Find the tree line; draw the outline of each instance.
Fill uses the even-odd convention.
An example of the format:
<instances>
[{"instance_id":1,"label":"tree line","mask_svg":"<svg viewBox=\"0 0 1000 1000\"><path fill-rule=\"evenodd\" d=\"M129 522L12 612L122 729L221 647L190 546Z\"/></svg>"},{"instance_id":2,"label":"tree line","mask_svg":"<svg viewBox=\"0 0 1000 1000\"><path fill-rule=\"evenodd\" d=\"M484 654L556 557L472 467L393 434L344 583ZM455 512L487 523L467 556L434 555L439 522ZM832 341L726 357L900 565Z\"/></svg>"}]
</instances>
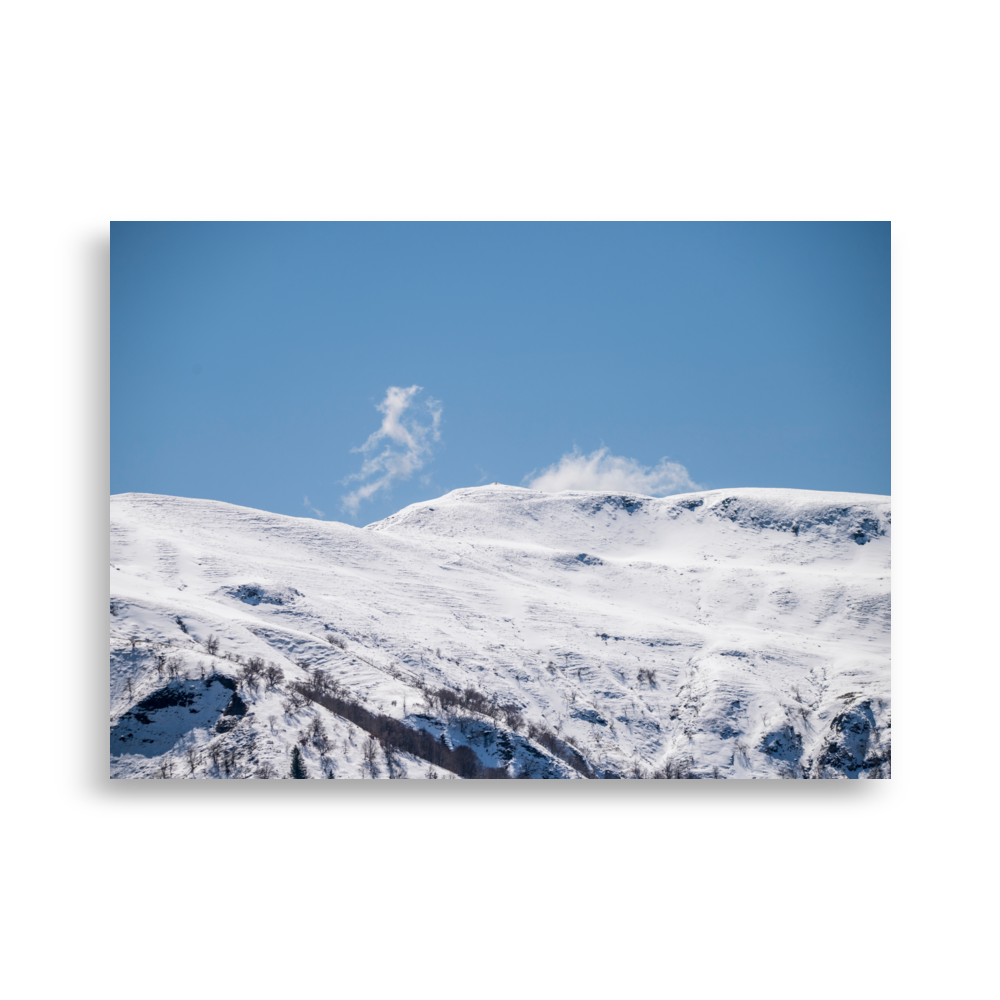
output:
<instances>
[{"instance_id":1,"label":"tree line","mask_svg":"<svg viewBox=\"0 0 1000 1000\"><path fill-rule=\"evenodd\" d=\"M510 777L506 769L484 766L472 749L466 746L448 747L443 736L437 739L424 730L413 729L392 717L370 711L352 699L334 682L331 686L321 687L314 683L293 685L297 691L306 698L353 723L378 740L390 760L396 753L404 752L450 771L463 778L484 779L506 779Z\"/></svg>"}]
</instances>

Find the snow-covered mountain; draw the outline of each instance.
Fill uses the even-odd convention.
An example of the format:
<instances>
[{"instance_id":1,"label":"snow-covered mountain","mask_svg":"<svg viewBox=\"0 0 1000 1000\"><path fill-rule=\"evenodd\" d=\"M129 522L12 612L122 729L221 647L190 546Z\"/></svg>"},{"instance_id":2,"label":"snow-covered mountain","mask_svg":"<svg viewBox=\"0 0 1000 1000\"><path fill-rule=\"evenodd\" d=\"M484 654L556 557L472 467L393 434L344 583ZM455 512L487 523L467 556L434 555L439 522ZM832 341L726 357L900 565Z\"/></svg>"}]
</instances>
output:
<instances>
[{"instance_id":1,"label":"snow-covered mountain","mask_svg":"<svg viewBox=\"0 0 1000 1000\"><path fill-rule=\"evenodd\" d=\"M658 499L631 494L584 492L547 493L496 485L458 490L365 527L273 514L218 502L141 494L114 495L111 501L111 774L118 778L314 777L755 778L890 776L889 608L890 499L882 496L771 489L717 490Z\"/></svg>"}]
</instances>

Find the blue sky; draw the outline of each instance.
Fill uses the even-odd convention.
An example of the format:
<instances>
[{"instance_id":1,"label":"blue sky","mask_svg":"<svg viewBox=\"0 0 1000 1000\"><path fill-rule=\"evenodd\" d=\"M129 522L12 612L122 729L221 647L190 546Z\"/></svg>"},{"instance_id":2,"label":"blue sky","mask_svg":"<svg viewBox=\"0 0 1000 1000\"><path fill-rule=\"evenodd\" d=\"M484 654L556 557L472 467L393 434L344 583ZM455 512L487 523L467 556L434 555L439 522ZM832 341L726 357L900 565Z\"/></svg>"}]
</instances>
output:
<instances>
[{"instance_id":1,"label":"blue sky","mask_svg":"<svg viewBox=\"0 0 1000 1000\"><path fill-rule=\"evenodd\" d=\"M481 482L632 488L651 493L747 486L890 493L890 228L888 223L112 223L112 408L111 489L211 498L287 514L369 523L415 501Z\"/></svg>"}]
</instances>

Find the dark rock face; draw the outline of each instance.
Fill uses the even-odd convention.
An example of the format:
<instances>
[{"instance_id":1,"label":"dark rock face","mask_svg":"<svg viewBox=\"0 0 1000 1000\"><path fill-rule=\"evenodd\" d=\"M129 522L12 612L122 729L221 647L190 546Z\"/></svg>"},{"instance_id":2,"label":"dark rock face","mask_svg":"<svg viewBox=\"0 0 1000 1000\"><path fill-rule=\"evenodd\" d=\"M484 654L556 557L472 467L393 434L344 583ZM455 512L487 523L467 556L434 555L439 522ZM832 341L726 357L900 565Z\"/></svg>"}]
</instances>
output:
<instances>
[{"instance_id":1,"label":"dark rock face","mask_svg":"<svg viewBox=\"0 0 1000 1000\"><path fill-rule=\"evenodd\" d=\"M295 598L302 597L301 593L294 588L288 587L270 588L255 584L244 584L234 588L228 588L226 592L236 599L253 606L267 604L282 606L289 602L293 602Z\"/></svg>"},{"instance_id":2,"label":"dark rock face","mask_svg":"<svg viewBox=\"0 0 1000 1000\"><path fill-rule=\"evenodd\" d=\"M831 723L830 734L815 764L821 773L828 768L841 772L849 778L856 778L863 772L872 772L870 776L880 777L885 776L890 762L890 753L888 741L878 729L871 707L871 702L867 700L847 708L836 716Z\"/></svg>"},{"instance_id":3,"label":"dark rock face","mask_svg":"<svg viewBox=\"0 0 1000 1000\"><path fill-rule=\"evenodd\" d=\"M112 755L135 754L147 757L157 756L168 751L195 729L210 730L214 720L223 718L227 712L234 726L248 708L235 693L235 681L218 674L213 674L203 681L187 679L173 682L153 692L120 717L110 732L110 746Z\"/></svg>"},{"instance_id":4,"label":"dark rock face","mask_svg":"<svg viewBox=\"0 0 1000 1000\"><path fill-rule=\"evenodd\" d=\"M589 498L583 505L583 509L588 513L595 514L605 510L612 512L623 511L630 515L642 511L646 505L647 499L633 495L621 494L606 494Z\"/></svg>"},{"instance_id":5,"label":"dark rock face","mask_svg":"<svg viewBox=\"0 0 1000 1000\"><path fill-rule=\"evenodd\" d=\"M809 533L819 528L832 528L839 537L863 545L887 534L891 516L887 510L880 515L876 510L860 508L856 505L839 507L832 506L800 511L796 514L772 510L755 498L740 496L728 496L706 508L713 516L753 529L767 529L792 533L797 536L802 532Z\"/></svg>"},{"instance_id":6,"label":"dark rock face","mask_svg":"<svg viewBox=\"0 0 1000 1000\"><path fill-rule=\"evenodd\" d=\"M230 700L222 714L225 716L238 716L242 717L246 714L248 707L238 694L234 692Z\"/></svg>"},{"instance_id":7,"label":"dark rock face","mask_svg":"<svg viewBox=\"0 0 1000 1000\"><path fill-rule=\"evenodd\" d=\"M155 692L135 706L134 712L148 713L160 709L178 706L187 707L193 704L197 696L187 685L171 685Z\"/></svg>"},{"instance_id":8,"label":"dark rock face","mask_svg":"<svg viewBox=\"0 0 1000 1000\"><path fill-rule=\"evenodd\" d=\"M785 726L764 736L759 747L762 752L775 759L791 763L797 763L801 758L803 751L802 736L789 726Z\"/></svg>"},{"instance_id":9,"label":"dark rock face","mask_svg":"<svg viewBox=\"0 0 1000 1000\"><path fill-rule=\"evenodd\" d=\"M594 724L606 726L608 722L595 711L589 709L587 710L579 710L572 713L573 717Z\"/></svg>"}]
</instances>

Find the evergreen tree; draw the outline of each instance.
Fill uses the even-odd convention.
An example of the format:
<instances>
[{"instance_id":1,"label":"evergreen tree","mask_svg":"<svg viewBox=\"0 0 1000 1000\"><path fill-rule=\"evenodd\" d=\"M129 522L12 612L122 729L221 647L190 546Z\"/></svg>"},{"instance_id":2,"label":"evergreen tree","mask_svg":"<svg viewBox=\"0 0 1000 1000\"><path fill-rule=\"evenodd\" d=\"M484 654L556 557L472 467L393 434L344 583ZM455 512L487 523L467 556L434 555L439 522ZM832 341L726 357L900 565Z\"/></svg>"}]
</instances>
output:
<instances>
[{"instance_id":1,"label":"evergreen tree","mask_svg":"<svg viewBox=\"0 0 1000 1000\"><path fill-rule=\"evenodd\" d=\"M297 779L304 779L308 777L304 763L298 745L293 747L291 762L291 768L290 777Z\"/></svg>"}]
</instances>

